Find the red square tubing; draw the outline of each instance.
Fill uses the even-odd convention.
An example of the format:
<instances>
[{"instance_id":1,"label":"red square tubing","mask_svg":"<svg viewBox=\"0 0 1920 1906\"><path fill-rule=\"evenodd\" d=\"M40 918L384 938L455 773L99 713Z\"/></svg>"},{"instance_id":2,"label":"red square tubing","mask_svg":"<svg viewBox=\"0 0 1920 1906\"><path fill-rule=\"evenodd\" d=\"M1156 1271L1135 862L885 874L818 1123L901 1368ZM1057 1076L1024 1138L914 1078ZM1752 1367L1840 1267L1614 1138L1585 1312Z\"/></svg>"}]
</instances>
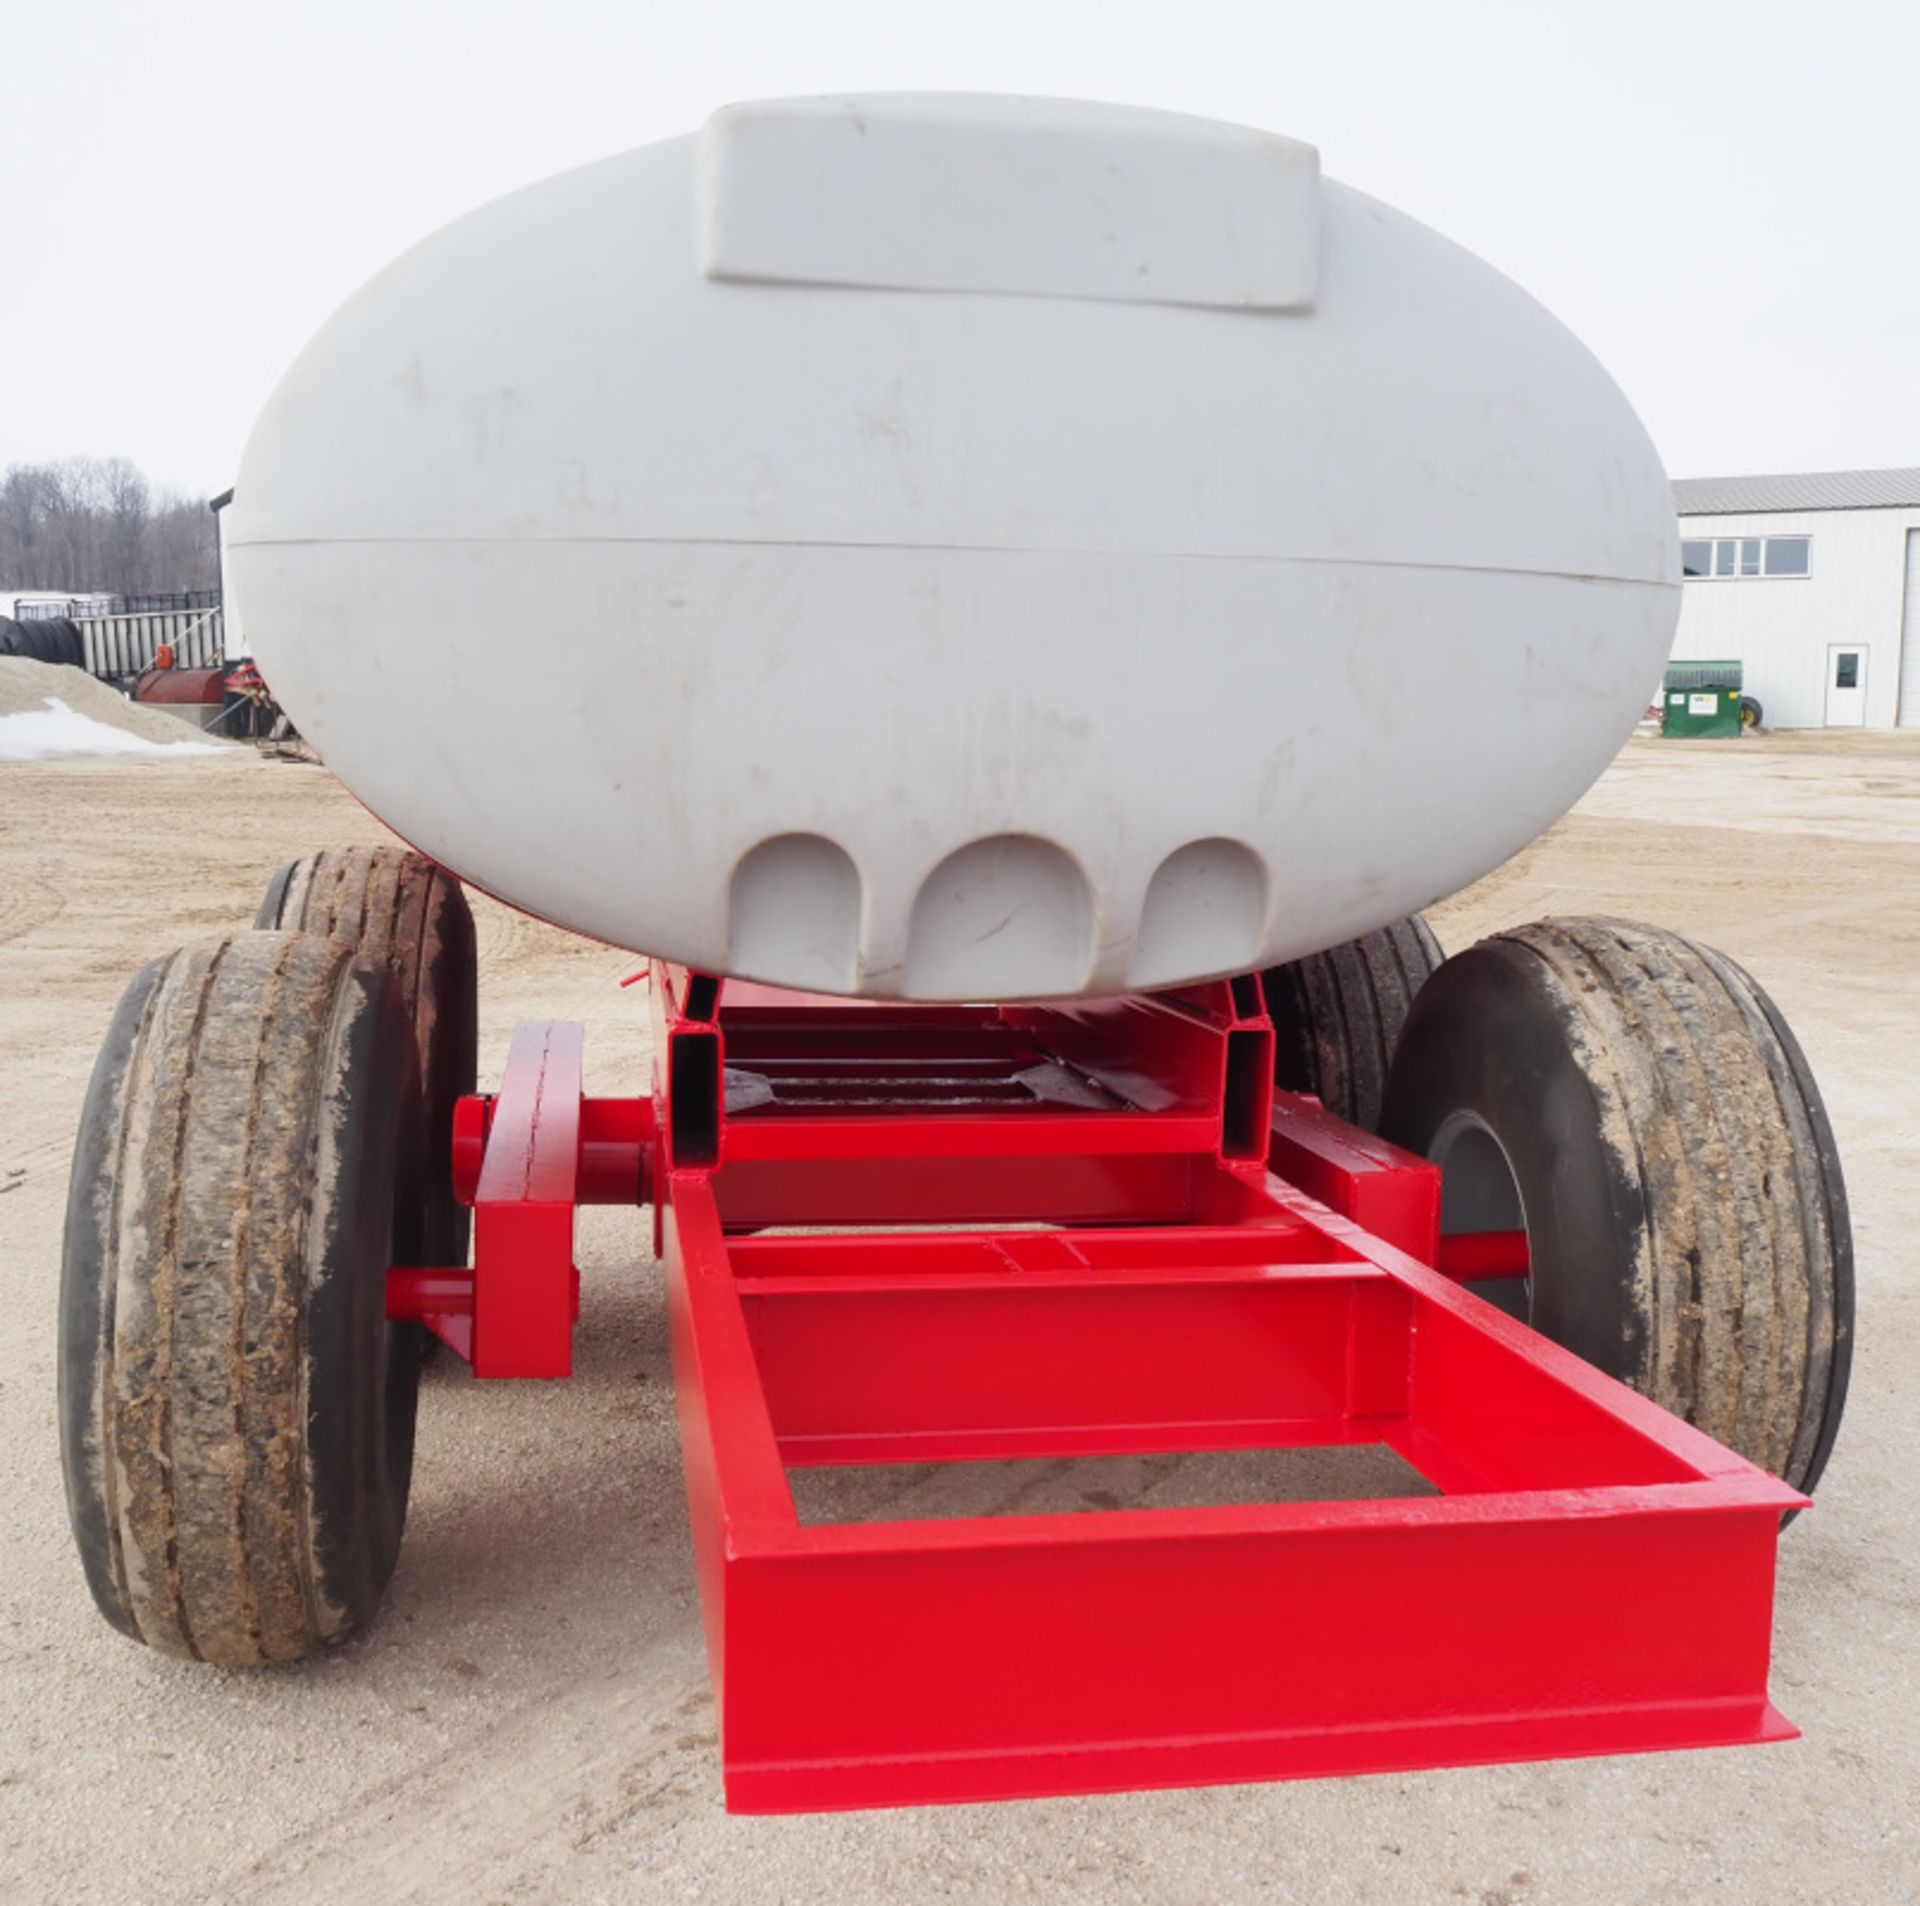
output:
<instances>
[{"instance_id":1,"label":"red square tubing","mask_svg":"<svg viewBox=\"0 0 1920 1906\"><path fill-rule=\"evenodd\" d=\"M667 1233L670 1314L685 1457L731 1807L776 1810L983 1799L1780 1739L1792 1733L1766 1697L1774 1545L1781 1513L1801 1498L1408 1258L1276 1198L1267 1227L726 1240L707 1184L675 1184ZM940 1461L1384 1443L1444 1493L1403 1499L802 1525L786 1472L810 1464ZM1686 1582L1686 1596L1646 1594L1648 1580Z\"/></svg>"},{"instance_id":2,"label":"red square tubing","mask_svg":"<svg viewBox=\"0 0 1920 1906\"><path fill-rule=\"evenodd\" d=\"M522 1027L497 1100L462 1102L455 1175L477 1210L474 1272L396 1270L389 1314L421 1317L491 1375L561 1375L571 1362L573 1206L651 1196L660 1233L688 1500L730 1807L772 1811L972 1800L1774 1740L1793 1734L1766 1695L1775 1549L1781 1515L1804 1498L1461 1288L1464 1280L1527 1275L1524 1234L1440 1240L1438 1171L1271 1087L1271 1030L1241 983L1069 1008L853 1007L657 969L653 1099L586 1100L577 1027ZM1395 1496L1009 1514L801 1517L790 1477L809 1469L1370 1447L1408 1472Z\"/></svg>"}]
</instances>

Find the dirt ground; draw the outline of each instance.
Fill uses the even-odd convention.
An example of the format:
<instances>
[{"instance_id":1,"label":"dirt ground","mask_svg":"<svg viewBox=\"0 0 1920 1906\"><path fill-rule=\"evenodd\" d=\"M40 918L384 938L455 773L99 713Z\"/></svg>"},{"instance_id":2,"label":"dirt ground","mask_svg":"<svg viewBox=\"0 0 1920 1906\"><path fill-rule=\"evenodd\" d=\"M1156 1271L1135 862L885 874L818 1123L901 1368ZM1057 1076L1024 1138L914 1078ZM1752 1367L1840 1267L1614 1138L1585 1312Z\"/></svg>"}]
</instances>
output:
<instances>
[{"instance_id":1,"label":"dirt ground","mask_svg":"<svg viewBox=\"0 0 1920 1906\"><path fill-rule=\"evenodd\" d=\"M385 1612L371 1633L294 1670L230 1674L163 1661L113 1635L91 1610L65 1527L54 1423L54 1301L68 1150L96 1041L135 966L181 940L247 923L271 868L303 850L381 833L323 770L234 755L184 761L73 762L0 767L0 1898L10 1901L809 1901L1406 1902L1503 1906L1920 1901L1920 735L1633 744L1582 808L1522 857L1431 916L1447 946L1552 910L1638 914L1703 936L1751 967L1789 1015L1823 1084L1848 1171L1859 1247L1860 1319L1850 1410L1818 1506L1782 1543L1774 1695L1806 1737L1783 1747L975 1808L757 1821L722 1812L655 1272L637 1213L588 1211L580 1229L586 1300L573 1383L481 1386L443 1361L423 1393L412 1521ZM481 903L483 1076L496 1074L515 1018L561 1014L587 1021L589 1089L637 1090L645 1037L639 1002L614 984L634 962Z\"/></svg>"}]
</instances>

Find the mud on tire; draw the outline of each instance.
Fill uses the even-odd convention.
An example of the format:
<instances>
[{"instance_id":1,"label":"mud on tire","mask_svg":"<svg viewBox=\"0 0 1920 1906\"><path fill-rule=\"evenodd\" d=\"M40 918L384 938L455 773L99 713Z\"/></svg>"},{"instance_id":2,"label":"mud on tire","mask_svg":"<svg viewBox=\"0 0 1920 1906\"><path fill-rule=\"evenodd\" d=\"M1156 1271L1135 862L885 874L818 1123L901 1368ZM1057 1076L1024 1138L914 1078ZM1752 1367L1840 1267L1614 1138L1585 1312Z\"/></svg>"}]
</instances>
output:
<instances>
[{"instance_id":1,"label":"mud on tire","mask_svg":"<svg viewBox=\"0 0 1920 1906\"><path fill-rule=\"evenodd\" d=\"M1383 1103L1382 1136L1443 1164L1443 1230L1525 1228L1531 1254L1526 1313L1535 1327L1797 1488L1810 1489L1827 1462L1845 1398L1853 1323L1852 1244L1844 1186L1827 1118L1806 1061L1771 1000L1735 962L1676 933L1611 919L1555 919L1509 930L1449 959L1423 990L1406 1023Z\"/></svg>"},{"instance_id":2,"label":"mud on tire","mask_svg":"<svg viewBox=\"0 0 1920 1906\"><path fill-rule=\"evenodd\" d=\"M85 1101L70 1191L61 1290L59 1415L70 1518L94 1600L114 1627L166 1653L236 1665L295 1659L370 1618L395 1563L410 1482L418 1375L416 1333L386 1324L385 1276L392 1259L396 1173L418 1118L412 1041L397 985L342 944L310 935L254 933L186 948L145 968L129 986L110 1027Z\"/></svg>"},{"instance_id":3,"label":"mud on tire","mask_svg":"<svg viewBox=\"0 0 1920 1906\"><path fill-rule=\"evenodd\" d=\"M272 878L255 923L258 929L298 930L337 938L394 975L413 1028L425 1125L418 1173L401 1184L399 1263L458 1267L467 1263L471 1214L453 1196L451 1158L454 1101L475 1091L477 1055L477 973L474 922L459 880L424 856L400 847L381 845L321 851L281 867Z\"/></svg>"}]
</instances>

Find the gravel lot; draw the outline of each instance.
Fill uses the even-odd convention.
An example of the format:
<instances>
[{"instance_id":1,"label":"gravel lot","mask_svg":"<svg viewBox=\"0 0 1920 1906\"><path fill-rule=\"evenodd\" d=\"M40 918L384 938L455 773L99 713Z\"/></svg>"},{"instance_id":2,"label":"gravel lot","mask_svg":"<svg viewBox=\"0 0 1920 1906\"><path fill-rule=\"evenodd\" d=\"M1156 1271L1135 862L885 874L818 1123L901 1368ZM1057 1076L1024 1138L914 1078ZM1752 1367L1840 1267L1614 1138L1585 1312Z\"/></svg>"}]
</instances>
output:
<instances>
[{"instance_id":1,"label":"gravel lot","mask_svg":"<svg viewBox=\"0 0 1920 1906\"><path fill-rule=\"evenodd\" d=\"M637 1214L589 1210L580 1224L586 1295L575 1382L481 1387L445 1361L427 1380L408 1542L381 1621L331 1657L291 1670L235 1675L164 1662L111 1634L89 1605L65 1527L54 1426L54 1300L68 1149L97 1038L135 966L178 941L246 923L275 864L316 846L382 835L324 770L233 755L182 761L74 762L0 766L0 1532L0 1898L25 1901L514 1900L904 1901L1407 1902L1860 1902L1920 1901L1920 748L1906 735L1632 745L1580 810L1521 858L1431 916L1448 947L1547 911L1639 914L1705 937L1751 967L1791 1018L1823 1085L1849 1173L1860 1258L1861 1308L1851 1407L1817 1510L1783 1544L1774 1697L1807 1737L1782 1747L1184 1793L808 1819L731 1819L722 1812L657 1288ZM645 1042L641 1005L613 984L635 962L481 903L483 1080L496 1073L516 1017L561 1014L587 1021L590 1090L637 1090Z\"/></svg>"}]
</instances>

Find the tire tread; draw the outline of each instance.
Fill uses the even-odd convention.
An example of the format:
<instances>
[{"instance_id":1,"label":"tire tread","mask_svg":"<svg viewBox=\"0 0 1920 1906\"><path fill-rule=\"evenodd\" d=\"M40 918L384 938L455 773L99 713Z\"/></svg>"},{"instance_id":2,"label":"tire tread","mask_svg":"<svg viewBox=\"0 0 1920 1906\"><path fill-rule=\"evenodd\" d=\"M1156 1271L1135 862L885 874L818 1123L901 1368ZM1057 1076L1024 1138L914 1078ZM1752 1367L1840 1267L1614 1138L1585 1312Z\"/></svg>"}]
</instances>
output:
<instances>
[{"instance_id":1,"label":"tire tread","mask_svg":"<svg viewBox=\"0 0 1920 1906\"><path fill-rule=\"evenodd\" d=\"M475 1090L477 1039L475 934L471 912L458 879L426 857L400 846L381 844L322 850L282 867L272 878L255 924L258 928L295 930L339 939L398 979L415 1035L427 1120L420 1137L419 1238L409 1249L414 1262L464 1266L468 1254L471 1214L451 1196L451 1136L454 1098Z\"/></svg>"},{"instance_id":2,"label":"tire tread","mask_svg":"<svg viewBox=\"0 0 1920 1906\"><path fill-rule=\"evenodd\" d=\"M380 1008L387 983L340 943L308 935L253 933L182 949L141 974L103 1051L76 1155L63 1286L63 1438L75 1532L97 1601L114 1625L163 1652L236 1666L310 1654L364 1616L367 1596L322 1558L313 1526L309 1314L317 1279L348 1274L330 1252L326 1122L339 1115L351 1026Z\"/></svg>"},{"instance_id":3,"label":"tire tread","mask_svg":"<svg viewBox=\"0 0 1920 1906\"><path fill-rule=\"evenodd\" d=\"M1335 1115L1368 1131L1376 1131L1392 1057L1415 997L1443 958L1437 941L1424 920L1417 915L1351 941L1262 973L1262 985L1275 1033L1275 1082L1285 1090L1312 1093Z\"/></svg>"},{"instance_id":4,"label":"tire tread","mask_svg":"<svg viewBox=\"0 0 1920 1906\"><path fill-rule=\"evenodd\" d=\"M1620 1181L1638 1196L1635 1286L1645 1321L1645 1343L1631 1381L1675 1413L1799 1488L1816 1480L1837 1421L1850 1328L1851 1258L1838 1165L1816 1089L1776 1009L1739 965L1682 935L1609 917L1548 919L1509 930L1481 945L1502 957L1524 959L1561 1013L1599 1103Z\"/></svg>"}]
</instances>

